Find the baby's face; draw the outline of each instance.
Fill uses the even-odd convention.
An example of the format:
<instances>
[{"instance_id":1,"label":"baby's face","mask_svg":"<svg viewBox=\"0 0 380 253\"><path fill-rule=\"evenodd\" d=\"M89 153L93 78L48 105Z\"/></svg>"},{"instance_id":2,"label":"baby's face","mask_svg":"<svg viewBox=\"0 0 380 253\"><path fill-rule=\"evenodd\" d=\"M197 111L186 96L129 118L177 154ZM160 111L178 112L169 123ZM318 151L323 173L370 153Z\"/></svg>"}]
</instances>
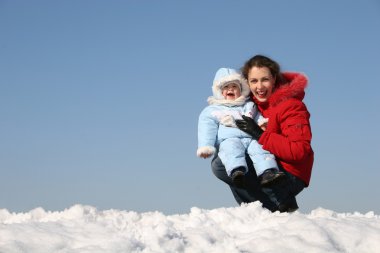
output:
<instances>
[{"instance_id":1,"label":"baby's face","mask_svg":"<svg viewBox=\"0 0 380 253\"><path fill-rule=\"evenodd\" d=\"M230 83L222 88L222 93L223 97L227 100L234 100L241 96L240 86L239 85L234 83Z\"/></svg>"}]
</instances>

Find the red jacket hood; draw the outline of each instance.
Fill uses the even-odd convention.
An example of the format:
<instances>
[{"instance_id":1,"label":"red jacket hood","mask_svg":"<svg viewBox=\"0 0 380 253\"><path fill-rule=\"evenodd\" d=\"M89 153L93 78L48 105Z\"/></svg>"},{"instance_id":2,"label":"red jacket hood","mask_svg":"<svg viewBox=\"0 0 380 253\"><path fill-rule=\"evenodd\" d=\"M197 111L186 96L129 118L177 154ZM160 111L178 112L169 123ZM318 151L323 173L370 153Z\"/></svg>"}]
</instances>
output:
<instances>
[{"instance_id":1,"label":"red jacket hood","mask_svg":"<svg viewBox=\"0 0 380 253\"><path fill-rule=\"evenodd\" d=\"M304 91L307 86L308 80L304 74L292 72L283 72L282 75L285 82L281 83L275 90L267 102L261 102L256 100L251 92L251 97L255 102L257 104L261 107L267 107L268 105L275 106L282 102L287 100L291 98L295 98L301 101L303 100L305 95L305 91Z\"/></svg>"}]
</instances>

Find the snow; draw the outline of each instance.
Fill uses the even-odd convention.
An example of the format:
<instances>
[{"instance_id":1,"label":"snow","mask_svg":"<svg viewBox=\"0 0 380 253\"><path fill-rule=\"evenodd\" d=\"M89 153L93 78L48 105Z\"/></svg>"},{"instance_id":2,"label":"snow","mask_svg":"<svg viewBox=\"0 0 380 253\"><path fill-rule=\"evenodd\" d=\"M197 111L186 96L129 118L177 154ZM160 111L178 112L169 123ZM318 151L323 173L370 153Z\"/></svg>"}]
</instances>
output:
<instances>
[{"instance_id":1,"label":"snow","mask_svg":"<svg viewBox=\"0 0 380 253\"><path fill-rule=\"evenodd\" d=\"M380 252L380 217L372 212L364 214L358 213L339 213L321 208L315 209L309 214L303 214L297 211L293 213L272 213L261 207L260 203L256 202L238 207L207 210L193 207L188 214L166 215L159 212L138 213L133 211L113 210L99 210L92 206L76 205L62 211L46 211L40 207L25 213L11 213L5 209L0 209L0 253L7 253L25 252L32 253L57 252L61 253L134 252L213 252L217 253L224 252L232 253L237 252L309 252L362 252L366 253Z\"/></svg>"}]
</instances>

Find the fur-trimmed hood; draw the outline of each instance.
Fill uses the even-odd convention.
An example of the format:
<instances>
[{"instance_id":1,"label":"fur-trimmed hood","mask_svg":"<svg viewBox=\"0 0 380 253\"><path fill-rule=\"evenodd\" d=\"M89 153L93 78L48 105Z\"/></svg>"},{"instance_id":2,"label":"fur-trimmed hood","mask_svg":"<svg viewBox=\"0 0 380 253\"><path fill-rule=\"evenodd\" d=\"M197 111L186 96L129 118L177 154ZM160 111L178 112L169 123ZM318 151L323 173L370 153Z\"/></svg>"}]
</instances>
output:
<instances>
[{"instance_id":1,"label":"fur-trimmed hood","mask_svg":"<svg viewBox=\"0 0 380 253\"><path fill-rule=\"evenodd\" d=\"M234 69L226 68L220 68L216 73L213 83L212 90L214 95L208 98L208 102L211 106L213 104L234 105L241 105L245 103L249 99L250 89L248 85L246 80L241 73ZM223 86L232 82L236 82L240 85L241 91L241 96L233 101L225 99L222 94L222 90Z\"/></svg>"},{"instance_id":2,"label":"fur-trimmed hood","mask_svg":"<svg viewBox=\"0 0 380 253\"><path fill-rule=\"evenodd\" d=\"M294 72L283 72L282 75L285 81L279 85L275 90L269 99L269 103L265 102L264 103L256 100L251 93L251 95L254 101L263 107L265 103L271 106L275 106L286 100L293 98L297 99L301 101L304 99L305 93L305 88L307 87L308 81L307 77L303 74Z\"/></svg>"}]
</instances>

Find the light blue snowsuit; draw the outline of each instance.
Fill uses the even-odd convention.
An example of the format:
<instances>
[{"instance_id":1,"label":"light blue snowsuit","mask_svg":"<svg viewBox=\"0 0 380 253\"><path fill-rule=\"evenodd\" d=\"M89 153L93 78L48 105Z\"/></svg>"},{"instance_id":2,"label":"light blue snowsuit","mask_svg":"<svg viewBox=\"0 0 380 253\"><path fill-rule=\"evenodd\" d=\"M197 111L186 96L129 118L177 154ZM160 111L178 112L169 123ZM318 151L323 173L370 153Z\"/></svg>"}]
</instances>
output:
<instances>
[{"instance_id":1,"label":"light blue snowsuit","mask_svg":"<svg viewBox=\"0 0 380 253\"><path fill-rule=\"evenodd\" d=\"M266 169L274 168L278 168L274 155L263 149L261 145L249 135L236 127L234 119L242 119L241 114L252 118L257 122L263 118L252 101L248 101L250 90L244 78L236 70L223 68L217 72L214 81L213 90L214 96L208 99L209 105L200 113L198 124L198 155L206 150L216 153L218 149L218 154L226 169L228 175L231 175L231 171L239 167L243 167L247 170L248 167L246 163L245 156L246 150L253 162L257 175L261 175ZM242 96L233 101L229 100L225 100L221 93L222 87L226 84L238 81L240 84Z\"/></svg>"}]
</instances>

